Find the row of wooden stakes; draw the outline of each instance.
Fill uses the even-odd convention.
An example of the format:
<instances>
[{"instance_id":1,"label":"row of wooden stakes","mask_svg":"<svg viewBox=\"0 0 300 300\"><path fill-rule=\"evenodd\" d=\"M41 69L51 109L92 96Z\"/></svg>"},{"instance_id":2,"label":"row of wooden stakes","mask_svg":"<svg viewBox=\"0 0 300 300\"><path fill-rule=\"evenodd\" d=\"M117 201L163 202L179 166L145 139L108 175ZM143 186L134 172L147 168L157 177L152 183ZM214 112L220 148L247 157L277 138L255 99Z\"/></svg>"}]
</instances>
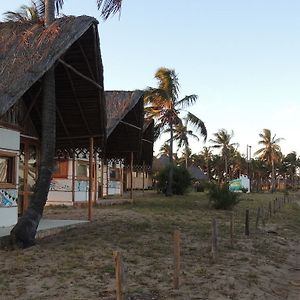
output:
<instances>
[{"instance_id":1,"label":"row of wooden stakes","mask_svg":"<svg viewBox=\"0 0 300 300\"><path fill-rule=\"evenodd\" d=\"M273 204L270 200L267 211L264 207L258 207L256 213L255 228L257 231L259 224L260 219L264 227L266 222L266 221L276 214L286 203L291 203L292 199L289 197L285 197L281 198L276 198L273 200ZM125 277L121 254L119 251L114 251L113 254L115 266L116 290L116 300L125 300L125 290L124 279ZM181 258L180 251L181 235L180 230L176 229L174 232L174 262L173 281L173 285L174 289L179 289L180 283L180 262ZM211 250L212 260L215 262L217 259L219 239L218 236L218 224L217 219L213 218L211 228ZM245 236L250 236L250 210L246 208L245 215ZM234 245L234 215L232 212L230 220L230 239L231 247L235 246Z\"/></svg>"}]
</instances>

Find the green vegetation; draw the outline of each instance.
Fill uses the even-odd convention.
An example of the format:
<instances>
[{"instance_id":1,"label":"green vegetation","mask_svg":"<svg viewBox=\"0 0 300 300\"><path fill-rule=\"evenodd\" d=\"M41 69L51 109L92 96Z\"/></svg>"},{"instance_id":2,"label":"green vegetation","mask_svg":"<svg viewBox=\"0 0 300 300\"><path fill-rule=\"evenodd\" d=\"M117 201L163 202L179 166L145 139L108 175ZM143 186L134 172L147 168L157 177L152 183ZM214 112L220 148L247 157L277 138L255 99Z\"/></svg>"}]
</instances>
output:
<instances>
[{"instance_id":1,"label":"green vegetation","mask_svg":"<svg viewBox=\"0 0 300 300\"><path fill-rule=\"evenodd\" d=\"M209 189L208 196L210 201L212 205L215 209L230 209L234 207L239 202L240 194L238 193L233 192L229 191L228 184L224 184L220 186L216 184L212 183L209 185Z\"/></svg>"},{"instance_id":2,"label":"green vegetation","mask_svg":"<svg viewBox=\"0 0 300 300\"><path fill-rule=\"evenodd\" d=\"M191 178L189 173L186 168L175 166L177 167L173 167L173 177L172 188L173 194L178 195L182 195L186 193L188 189L191 185ZM158 189L164 193L166 192L168 179L169 179L170 166L167 166L167 167L160 171L158 175L157 174L158 185Z\"/></svg>"}]
</instances>

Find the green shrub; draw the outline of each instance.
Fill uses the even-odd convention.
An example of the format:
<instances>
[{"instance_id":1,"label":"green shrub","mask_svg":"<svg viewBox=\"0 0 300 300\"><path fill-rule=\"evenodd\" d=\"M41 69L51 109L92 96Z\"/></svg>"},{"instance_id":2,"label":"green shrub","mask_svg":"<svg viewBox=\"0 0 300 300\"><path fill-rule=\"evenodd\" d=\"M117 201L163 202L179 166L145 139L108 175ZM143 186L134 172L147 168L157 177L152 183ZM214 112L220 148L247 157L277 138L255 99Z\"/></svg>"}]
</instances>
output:
<instances>
[{"instance_id":1,"label":"green shrub","mask_svg":"<svg viewBox=\"0 0 300 300\"><path fill-rule=\"evenodd\" d=\"M240 202L240 198L239 200L240 194L238 193L229 191L228 183L221 186L212 183L209 187L209 191L208 194L209 200L214 208L217 209L230 209Z\"/></svg>"},{"instance_id":2,"label":"green shrub","mask_svg":"<svg viewBox=\"0 0 300 300\"><path fill-rule=\"evenodd\" d=\"M187 192L188 189L191 185L191 178L189 172L185 168L178 166L173 166L173 181L172 188L173 194L182 195ZM158 189L164 193L166 192L169 171L171 166L167 166L167 167L160 171L158 175L157 176L157 181L158 181L157 185Z\"/></svg>"}]
</instances>

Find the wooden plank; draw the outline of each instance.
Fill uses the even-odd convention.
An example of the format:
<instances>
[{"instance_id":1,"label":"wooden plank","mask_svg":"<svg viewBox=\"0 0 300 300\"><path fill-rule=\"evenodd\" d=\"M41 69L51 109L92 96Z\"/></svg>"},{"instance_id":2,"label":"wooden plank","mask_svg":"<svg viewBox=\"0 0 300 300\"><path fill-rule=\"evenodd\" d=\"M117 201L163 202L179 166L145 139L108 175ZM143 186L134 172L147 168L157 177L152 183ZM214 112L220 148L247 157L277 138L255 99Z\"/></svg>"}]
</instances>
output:
<instances>
[{"instance_id":1,"label":"wooden plank","mask_svg":"<svg viewBox=\"0 0 300 300\"><path fill-rule=\"evenodd\" d=\"M93 160L94 140L91 136L90 140L89 155L89 188L88 207L88 220L91 221L92 219L92 208L93 184L93 175L92 177L93 169Z\"/></svg>"}]
</instances>

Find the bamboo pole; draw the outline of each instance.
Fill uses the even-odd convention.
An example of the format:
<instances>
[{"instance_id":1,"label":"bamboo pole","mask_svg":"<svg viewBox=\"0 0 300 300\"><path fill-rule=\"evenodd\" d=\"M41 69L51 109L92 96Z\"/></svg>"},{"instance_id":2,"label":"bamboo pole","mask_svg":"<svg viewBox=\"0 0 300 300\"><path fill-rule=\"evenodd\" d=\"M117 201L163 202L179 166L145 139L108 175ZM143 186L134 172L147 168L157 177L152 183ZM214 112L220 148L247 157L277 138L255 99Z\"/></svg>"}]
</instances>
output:
<instances>
[{"instance_id":1,"label":"bamboo pole","mask_svg":"<svg viewBox=\"0 0 300 300\"><path fill-rule=\"evenodd\" d=\"M75 166L75 155L73 152L72 163L72 202L74 206L75 198L75 171L76 173Z\"/></svg>"},{"instance_id":2,"label":"bamboo pole","mask_svg":"<svg viewBox=\"0 0 300 300\"><path fill-rule=\"evenodd\" d=\"M179 230L175 230L174 233L174 278L173 276L174 289L179 289L180 281L180 232Z\"/></svg>"},{"instance_id":3,"label":"bamboo pole","mask_svg":"<svg viewBox=\"0 0 300 300\"><path fill-rule=\"evenodd\" d=\"M102 200L104 197L104 158L101 158L101 192L100 196Z\"/></svg>"}]
</instances>

